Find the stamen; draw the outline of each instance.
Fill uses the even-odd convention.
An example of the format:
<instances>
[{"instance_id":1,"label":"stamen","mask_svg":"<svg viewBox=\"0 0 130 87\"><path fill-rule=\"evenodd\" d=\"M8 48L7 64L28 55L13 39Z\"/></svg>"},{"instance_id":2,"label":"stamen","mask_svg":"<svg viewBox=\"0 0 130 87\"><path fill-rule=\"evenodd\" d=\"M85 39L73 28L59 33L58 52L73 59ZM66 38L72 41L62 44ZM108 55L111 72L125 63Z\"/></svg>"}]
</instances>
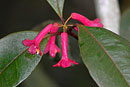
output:
<instances>
[{"instance_id":1,"label":"stamen","mask_svg":"<svg viewBox=\"0 0 130 87\"><path fill-rule=\"evenodd\" d=\"M41 53L39 51L39 49L36 49L37 54Z\"/></svg>"}]
</instances>

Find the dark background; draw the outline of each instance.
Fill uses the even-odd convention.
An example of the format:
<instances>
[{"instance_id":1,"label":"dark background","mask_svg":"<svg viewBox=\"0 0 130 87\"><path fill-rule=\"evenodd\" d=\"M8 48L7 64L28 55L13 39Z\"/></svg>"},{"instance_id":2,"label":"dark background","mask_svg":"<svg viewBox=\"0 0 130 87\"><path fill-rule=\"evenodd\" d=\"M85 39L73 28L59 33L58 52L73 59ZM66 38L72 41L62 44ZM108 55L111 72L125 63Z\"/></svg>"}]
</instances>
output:
<instances>
[{"instance_id":1,"label":"dark background","mask_svg":"<svg viewBox=\"0 0 130 87\"><path fill-rule=\"evenodd\" d=\"M1 12L0 17L0 27L1 25L0 32L0 37L2 37L10 33L23 30L29 30L33 27L43 22L48 20L52 20L59 19L58 17L49 5L46 0L1 0L0 5ZM95 9L93 0L81 0L79 3L79 0L65 0L64 13L64 17L66 18L73 12L78 12L84 14L82 15L87 15L88 18L93 19L96 17Z\"/></svg>"},{"instance_id":2,"label":"dark background","mask_svg":"<svg viewBox=\"0 0 130 87\"><path fill-rule=\"evenodd\" d=\"M46 0L0 0L0 34L0 38L10 33L23 30L29 30L33 27L43 22L48 20L52 20L59 19L58 17L49 5ZM82 14L86 16L90 19L92 19L96 18L95 8L94 4L94 0L65 0L64 13L64 18L66 18L73 12L77 12ZM119 0L120 4L121 12L128 8L130 5L130 0Z\"/></svg>"}]
</instances>

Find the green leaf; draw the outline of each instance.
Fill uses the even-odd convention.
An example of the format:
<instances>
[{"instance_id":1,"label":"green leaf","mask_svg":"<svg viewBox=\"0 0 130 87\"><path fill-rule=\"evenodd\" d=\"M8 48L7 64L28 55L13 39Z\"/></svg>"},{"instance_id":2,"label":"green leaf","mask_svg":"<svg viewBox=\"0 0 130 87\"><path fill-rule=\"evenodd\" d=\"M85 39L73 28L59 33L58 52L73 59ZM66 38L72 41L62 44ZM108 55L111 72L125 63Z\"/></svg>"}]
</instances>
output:
<instances>
[{"instance_id":1,"label":"green leaf","mask_svg":"<svg viewBox=\"0 0 130 87\"><path fill-rule=\"evenodd\" d=\"M47 0L47 1L58 15L60 17L62 17L63 12L64 0Z\"/></svg>"},{"instance_id":2,"label":"green leaf","mask_svg":"<svg viewBox=\"0 0 130 87\"><path fill-rule=\"evenodd\" d=\"M100 87L130 87L130 43L126 40L117 35L110 31L103 28L85 27L87 26L78 25L79 31L79 39L80 51L82 58L82 59L84 63L87 67L91 75L96 82Z\"/></svg>"},{"instance_id":3,"label":"green leaf","mask_svg":"<svg viewBox=\"0 0 130 87\"><path fill-rule=\"evenodd\" d=\"M130 41L130 9L127 10L122 14L120 26L120 35Z\"/></svg>"},{"instance_id":4,"label":"green leaf","mask_svg":"<svg viewBox=\"0 0 130 87\"><path fill-rule=\"evenodd\" d=\"M20 32L12 34L9 35L5 37L0 40L0 87L14 87L21 83L24 80L29 76L41 59L41 56L36 54L37 55L33 55L29 54L27 47L25 47L22 43L23 40L26 39L34 39L35 37L38 33L39 32L27 31L23 31L25 32ZM46 44L48 40L46 39L44 39L41 44L42 45L41 50L43 51Z\"/></svg>"}]
</instances>

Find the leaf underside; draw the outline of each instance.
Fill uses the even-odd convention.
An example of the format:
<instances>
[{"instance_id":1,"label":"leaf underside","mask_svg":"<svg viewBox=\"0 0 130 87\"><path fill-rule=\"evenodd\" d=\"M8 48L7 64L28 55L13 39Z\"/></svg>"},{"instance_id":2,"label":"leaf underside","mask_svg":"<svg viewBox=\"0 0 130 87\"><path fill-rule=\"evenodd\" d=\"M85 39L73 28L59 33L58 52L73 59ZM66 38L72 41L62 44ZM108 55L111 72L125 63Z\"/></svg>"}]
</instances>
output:
<instances>
[{"instance_id":1,"label":"leaf underside","mask_svg":"<svg viewBox=\"0 0 130 87\"><path fill-rule=\"evenodd\" d=\"M122 15L120 25L120 35L130 41L130 9L127 9Z\"/></svg>"},{"instance_id":2,"label":"leaf underside","mask_svg":"<svg viewBox=\"0 0 130 87\"><path fill-rule=\"evenodd\" d=\"M47 1L58 15L58 16L62 17L63 13L64 1L65 0L47 0Z\"/></svg>"}]
</instances>

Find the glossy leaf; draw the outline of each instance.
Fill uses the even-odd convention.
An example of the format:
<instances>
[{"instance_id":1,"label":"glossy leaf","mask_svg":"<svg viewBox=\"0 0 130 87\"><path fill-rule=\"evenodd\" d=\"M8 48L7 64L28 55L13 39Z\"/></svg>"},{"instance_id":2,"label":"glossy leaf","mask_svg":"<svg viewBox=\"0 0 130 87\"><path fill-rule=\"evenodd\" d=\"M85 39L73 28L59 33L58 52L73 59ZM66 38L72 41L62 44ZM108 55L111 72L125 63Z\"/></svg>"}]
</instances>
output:
<instances>
[{"instance_id":1,"label":"glossy leaf","mask_svg":"<svg viewBox=\"0 0 130 87\"><path fill-rule=\"evenodd\" d=\"M130 41L130 9L127 10L122 14L120 26L120 35Z\"/></svg>"},{"instance_id":2,"label":"glossy leaf","mask_svg":"<svg viewBox=\"0 0 130 87\"><path fill-rule=\"evenodd\" d=\"M62 17L63 12L64 0L47 0L47 1L58 15L58 16Z\"/></svg>"},{"instance_id":3,"label":"glossy leaf","mask_svg":"<svg viewBox=\"0 0 130 87\"><path fill-rule=\"evenodd\" d=\"M130 87L130 43L126 40L117 35L110 31L103 28L101 28L87 27L82 25L78 25L79 31L79 39L80 53L82 57L82 59L84 63L88 69L91 75L96 82L100 87Z\"/></svg>"},{"instance_id":4,"label":"glossy leaf","mask_svg":"<svg viewBox=\"0 0 130 87\"><path fill-rule=\"evenodd\" d=\"M38 33L39 32L27 31L23 31L25 32L20 32L12 34L9 35L5 37L0 40L0 87L14 87L21 83L24 80L29 76L41 59L41 56L36 54L37 55L33 55L29 54L27 47L25 47L22 43L23 40L26 39L34 39L35 37ZM48 40L49 39L44 39L41 44L42 45L41 50L43 51Z\"/></svg>"}]
</instances>

